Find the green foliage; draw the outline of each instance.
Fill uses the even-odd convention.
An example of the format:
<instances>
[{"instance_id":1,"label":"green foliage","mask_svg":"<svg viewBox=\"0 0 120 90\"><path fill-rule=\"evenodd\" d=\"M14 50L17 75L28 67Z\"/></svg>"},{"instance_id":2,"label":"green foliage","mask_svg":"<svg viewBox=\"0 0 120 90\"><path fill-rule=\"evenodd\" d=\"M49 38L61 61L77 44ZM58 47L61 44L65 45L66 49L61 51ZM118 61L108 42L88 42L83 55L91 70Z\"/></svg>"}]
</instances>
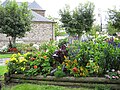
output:
<instances>
[{"instance_id":1,"label":"green foliage","mask_svg":"<svg viewBox=\"0 0 120 90\"><path fill-rule=\"evenodd\" d=\"M60 10L61 19L59 20L63 23L62 27L63 26L68 34L76 33L71 29L71 28L69 24L70 21L72 21L72 17L70 11L70 6L66 5L65 9L63 10L64 11Z\"/></svg>"},{"instance_id":2,"label":"green foliage","mask_svg":"<svg viewBox=\"0 0 120 90\"><path fill-rule=\"evenodd\" d=\"M108 23L109 21L108 28L109 32L112 31L113 32L117 32L115 31L119 32L120 30L120 11L115 9L111 10L110 9L108 13L109 15L109 19ZM112 29L114 30L111 30Z\"/></svg>"},{"instance_id":3,"label":"green foliage","mask_svg":"<svg viewBox=\"0 0 120 90\"><path fill-rule=\"evenodd\" d=\"M120 52L120 48L118 47L119 43L118 45L114 39L113 45L109 43L104 41L101 41L97 42L96 40L96 43L92 41L86 42L79 42L79 41L74 43L69 46L68 51L68 55L70 60L76 60L74 59L78 60L78 64L79 66L83 66L84 67L89 66L88 70L90 71L89 73L94 71L99 74L102 73L102 74L106 73L106 71L114 68L115 70L119 70L120 68L118 63L120 63L119 60ZM89 60L91 60L92 58L92 61L90 65ZM93 67L95 68L92 68Z\"/></svg>"},{"instance_id":4,"label":"green foliage","mask_svg":"<svg viewBox=\"0 0 120 90\"><path fill-rule=\"evenodd\" d=\"M93 60L89 60L89 61L86 66L86 67L91 75L92 74L98 73L99 69L99 67L97 63L98 62L93 62Z\"/></svg>"},{"instance_id":5,"label":"green foliage","mask_svg":"<svg viewBox=\"0 0 120 90\"><path fill-rule=\"evenodd\" d=\"M115 28L110 21L109 23L108 21L107 30L108 28L108 33L111 35L115 34L118 30L116 29Z\"/></svg>"},{"instance_id":6,"label":"green foliage","mask_svg":"<svg viewBox=\"0 0 120 90\"><path fill-rule=\"evenodd\" d=\"M95 33L100 31L100 26L98 25L93 25L91 29L88 33L93 36L95 35L95 37L98 37L96 35L97 34Z\"/></svg>"},{"instance_id":7,"label":"green foliage","mask_svg":"<svg viewBox=\"0 0 120 90\"><path fill-rule=\"evenodd\" d=\"M75 35L77 34L80 38L80 36L84 30L85 31L87 32L91 30L92 26L92 25L94 21L93 17L94 17L93 13L94 9L94 4L90 2L85 3L83 6L83 4L79 4L79 6L75 8L72 14L69 7L70 6L66 6L66 7L63 11L61 10L60 9L61 21L63 24L63 26L68 34L73 35L73 34Z\"/></svg>"},{"instance_id":8,"label":"green foliage","mask_svg":"<svg viewBox=\"0 0 120 90\"><path fill-rule=\"evenodd\" d=\"M23 3L19 6L18 5L16 1L14 0L10 1L12 0L8 0L6 5L4 6L0 5L0 33L6 34L7 36L11 36L12 38L13 44L15 44L15 41L17 37L19 38L24 37L25 34L28 30L29 32L31 28L30 24L31 26L31 22L32 16L30 10L29 11L27 2Z\"/></svg>"},{"instance_id":9,"label":"green foliage","mask_svg":"<svg viewBox=\"0 0 120 90\"><path fill-rule=\"evenodd\" d=\"M58 46L59 48L63 45L65 44L65 46L68 42L68 39L66 38L64 39L59 40Z\"/></svg>"},{"instance_id":10,"label":"green foliage","mask_svg":"<svg viewBox=\"0 0 120 90\"><path fill-rule=\"evenodd\" d=\"M29 44L18 43L17 42L16 47L20 53L24 53L36 51L38 50L34 47L33 46L32 42L31 44Z\"/></svg>"},{"instance_id":11,"label":"green foliage","mask_svg":"<svg viewBox=\"0 0 120 90\"><path fill-rule=\"evenodd\" d=\"M62 65L61 65L57 67L57 70L54 74L55 77L63 77L67 75L63 72L62 68Z\"/></svg>"},{"instance_id":12,"label":"green foliage","mask_svg":"<svg viewBox=\"0 0 120 90\"><path fill-rule=\"evenodd\" d=\"M61 71L56 71L54 74L55 77L64 77L65 75L65 73L64 72L60 70Z\"/></svg>"}]
</instances>

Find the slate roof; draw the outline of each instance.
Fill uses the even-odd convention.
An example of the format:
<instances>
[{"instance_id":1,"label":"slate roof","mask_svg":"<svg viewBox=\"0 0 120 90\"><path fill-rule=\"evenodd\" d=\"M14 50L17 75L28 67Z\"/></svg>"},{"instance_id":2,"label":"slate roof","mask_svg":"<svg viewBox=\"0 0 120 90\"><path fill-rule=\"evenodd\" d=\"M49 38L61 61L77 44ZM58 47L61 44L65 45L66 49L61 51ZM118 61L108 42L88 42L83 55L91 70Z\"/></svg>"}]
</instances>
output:
<instances>
[{"instance_id":1,"label":"slate roof","mask_svg":"<svg viewBox=\"0 0 120 90\"><path fill-rule=\"evenodd\" d=\"M40 5L38 4L34 1L28 6L30 9L37 10L43 10L42 7L38 6Z\"/></svg>"},{"instance_id":2,"label":"slate roof","mask_svg":"<svg viewBox=\"0 0 120 90\"><path fill-rule=\"evenodd\" d=\"M37 22L49 22L54 23L54 22L48 19L47 18L42 16L43 15L38 14L34 11L32 11L33 18L32 21ZM38 5L40 4L38 4L34 1L31 3L28 2L28 8L32 9L33 10L44 10ZM3 2L2 5L5 6L8 0L7 0ZM19 6L21 3L21 2L17 2Z\"/></svg>"},{"instance_id":3,"label":"slate roof","mask_svg":"<svg viewBox=\"0 0 120 90\"><path fill-rule=\"evenodd\" d=\"M45 17L41 16L42 15L35 13L37 12L32 11L33 17L32 21L41 22L49 22L53 23L54 22L50 20Z\"/></svg>"}]
</instances>

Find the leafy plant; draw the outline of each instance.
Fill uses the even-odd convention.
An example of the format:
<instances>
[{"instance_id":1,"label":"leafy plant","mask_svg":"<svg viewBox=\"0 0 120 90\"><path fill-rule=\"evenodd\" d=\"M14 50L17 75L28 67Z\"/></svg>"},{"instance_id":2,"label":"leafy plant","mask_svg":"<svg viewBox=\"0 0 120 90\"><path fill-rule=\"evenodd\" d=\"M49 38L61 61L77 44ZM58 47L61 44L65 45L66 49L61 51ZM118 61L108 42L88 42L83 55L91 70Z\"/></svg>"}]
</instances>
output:
<instances>
[{"instance_id":1,"label":"leafy plant","mask_svg":"<svg viewBox=\"0 0 120 90\"><path fill-rule=\"evenodd\" d=\"M92 61L94 60L89 60L89 61L86 66L87 70L88 68L89 74L94 75L97 73L98 73L99 69L99 67L97 63L95 62Z\"/></svg>"}]
</instances>

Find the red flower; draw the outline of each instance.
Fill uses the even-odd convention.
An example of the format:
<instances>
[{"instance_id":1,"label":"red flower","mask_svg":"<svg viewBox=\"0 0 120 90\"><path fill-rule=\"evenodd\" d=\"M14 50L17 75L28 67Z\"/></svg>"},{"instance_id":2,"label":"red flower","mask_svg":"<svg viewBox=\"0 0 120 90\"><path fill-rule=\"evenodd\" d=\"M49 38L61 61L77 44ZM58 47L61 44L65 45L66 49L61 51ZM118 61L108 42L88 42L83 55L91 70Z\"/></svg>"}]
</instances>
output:
<instances>
[{"instance_id":1,"label":"red flower","mask_svg":"<svg viewBox=\"0 0 120 90\"><path fill-rule=\"evenodd\" d=\"M17 48L9 48L8 51L11 52L17 52L18 51Z\"/></svg>"},{"instance_id":2,"label":"red flower","mask_svg":"<svg viewBox=\"0 0 120 90\"><path fill-rule=\"evenodd\" d=\"M78 70L75 66L72 70L74 71L72 72L76 72L74 73L78 72Z\"/></svg>"},{"instance_id":3,"label":"red flower","mask_svg":"<svg viewBox=\"0 0 120 90\"><path fill-rule=\"evenodd\" d=\"M34 69L37 69L38 68L35 64L34 67Z\"/></svg>"}]
</instances>

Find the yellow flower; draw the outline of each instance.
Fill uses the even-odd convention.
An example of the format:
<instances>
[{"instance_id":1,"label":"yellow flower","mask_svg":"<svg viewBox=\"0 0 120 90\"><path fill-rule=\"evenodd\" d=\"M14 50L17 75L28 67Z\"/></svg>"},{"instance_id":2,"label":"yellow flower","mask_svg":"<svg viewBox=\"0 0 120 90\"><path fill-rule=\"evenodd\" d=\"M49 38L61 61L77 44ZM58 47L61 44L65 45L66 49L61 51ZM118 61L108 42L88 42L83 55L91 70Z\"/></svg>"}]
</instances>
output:
<instances>
[{"instance_id":1,"label":"yellow flower","mask_svg":"<svg viewBox=\"0 0 120 90\"><path fill-rule=\"evenodd\" d=\"M11 57L10 60L11 61L15 61L18 60L14 57Z\"/></svg>"},{"instance_id":2,"label":"yellow flower","mask_svg":"<svg viewBox=\"0 0 120 90\"><path fill-rule=\"evenodd\" d=\"M83 76L82 72L81 74L80 72L80 76Z\"/></svg>"},{"instance_id":3,"label":"yellow flower","mask_svg":"<svg viewBox=\"0 0 120 90\"><path fill-rule=\"evenodd\" d=\"M62 65L66 64L64 63L66 62L62 62Z\"/></svg>"},{"instance_id":4,"label":"yellow flower","mask_svg":"<svg viewBox=\"0 0 120 90\"><path fill-rule=\"evenodd\" d=\"M80 71L83 71L84 70L82 66L80 67Z\"/></svg>"},{"instance_id":5,"label":"yellow flower","mask_svg":"<svg viewBox=\"0 0 120 90\"><path fill-rule=\"evenodd\" d=\"M84 72L82 75L85 76L86 76Z\"/></svg>"},{"instance_id":6,"label":"yellow flower","mask_svg":"<svg viewBox=\"0 0 120 90\"><path fill-rule=\"evenodd\" d=\"M77 60L76 59L73 61L76 65L77 64Z\"/></svg>"},{"instance_id":7,"label":"yellow flower","mask_svg":"<svg viewBox=\"0 0 120 90\"><path fill-rule=\"evenodd\" d=\"M66 64L67 68L69 65L67 62Z\"/></svg>"},{"instance_id":8,"label":"yellow flower","mask_svg":"<svg viewBox=\"0 0 120 90\"><path fill-rule=\"evenodd\" d=\"M69 63L72 61L68 60L68 64Z\"/></svg>"},{"instance_id":9,"label":"yellow flower","mask_svg":"<svg viewBox=\"0 0 120 90\"><path fill-rule=\"evenodd\" d=\"M20 52L19 54L18 52L18 56L21 56Z\"/></svg>"},{"instance_id":10,"label":"yellow flower","mask_svg":"<svg viewBox=\"0 0 120 90\"><path fill-rule=\"evenodd\" d=\"M16 57L17 55L18 54L14 54L10 57Z\"/></svg>"},{"instance_id":11,"label":"yellow flower","mask_svg":"<svg viewBox=\"0 0 120 90\"><path fill-rule=\"evenodd\" d=\"M64 58L66 59L67 58L64 54Z\"/></svg>"},{"instance_id":12,"label":"yellow flower","mask_svg":"<svg viewBox=\"0 0 120 90\"><path fill-rule=\"evenodd\" d=\"M91 65L89 64L91 63L87 63L87 66Z\"/></svg>"},{"instance_id":13,"label":"yellow flower","mask_svg":"<svg viewBox=\"0 0 120 90\"><path fill-rule=\"evenodd\" d=\"M24 61L27 62L27 61L24 57L20 57L18 58L20 63Z\"/></svg>"},{"instance_id":14,"label":"yellow flower","mask_svg":"<svg viewBox=\"0 0 120 90\"><path fill-rule=\"evenodd\" d=\"M8 64L9 60L7 60L6 59L5 64Z\"/></svg>"}]
</instances>

